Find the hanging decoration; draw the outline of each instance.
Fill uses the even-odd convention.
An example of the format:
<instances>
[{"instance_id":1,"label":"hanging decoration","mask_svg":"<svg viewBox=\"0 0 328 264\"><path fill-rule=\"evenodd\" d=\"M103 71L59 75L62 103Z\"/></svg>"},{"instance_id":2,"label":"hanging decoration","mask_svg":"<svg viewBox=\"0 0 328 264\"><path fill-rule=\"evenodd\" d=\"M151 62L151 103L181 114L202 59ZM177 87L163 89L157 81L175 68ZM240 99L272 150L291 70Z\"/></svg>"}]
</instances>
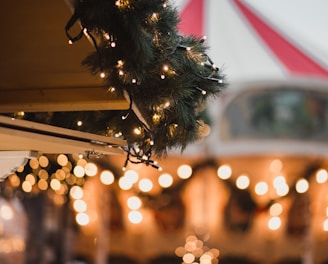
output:
<instances>
[{"instance_id":1,"label":"hanging decoration","mask_svg":"<svg viewBox=\"0 0 328 264\"><path fill-rule=\"evenodd\" d=\"M113 116L113 111L102 111L102 120L107 120L103 125L103 133L109 136L121 137L127 140L128 146L123 149L128 153L124 169L129 162L134 163L143 163L159 169L152 157L153 153L158 157L166 155L168 150L172 148L184 149L186 145L200 138L200 130L204 123L200 120L208 98L218 95L226 85L223 74L206 53L205 38L180 35L177 29L179 18L177 10L166 1L162 0L80 0L75 7L74 13L66 26L66 32L70 45L85 36L89 39L95 48L94 52L90 54L83 60L82 64L89 68L92 74L97 74L104 79L104 86L107 91L124 96L130 104L130 108L126 111L117 111ZM72 27L79 22L82 30L75 36L71 36Z\"/></svg>"}]
</instances>

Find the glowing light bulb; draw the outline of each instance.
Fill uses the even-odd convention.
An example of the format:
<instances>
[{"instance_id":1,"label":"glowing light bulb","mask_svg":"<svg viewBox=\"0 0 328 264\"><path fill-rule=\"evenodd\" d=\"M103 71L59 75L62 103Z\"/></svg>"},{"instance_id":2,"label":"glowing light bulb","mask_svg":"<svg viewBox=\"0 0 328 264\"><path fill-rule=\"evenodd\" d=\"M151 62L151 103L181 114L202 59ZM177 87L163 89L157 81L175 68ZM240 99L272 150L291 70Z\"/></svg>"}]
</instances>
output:
<instances>
[{"instance_id":1,"label":"glowing light bulb","mask_svg":"<svg viewBox=\"0 0 328 264\"><path fill-rule=\"evenodd\" d=\"M323 225L323 229L324 231L328 231L328 219L326 219L325 221L324 219Z\"/></svg>"},{"instance_id":2,"label":"glowing light bulb","mask_svg":"<svg viewBox=\"0 0 328 264\"><path fill-rule=\"evenodd\" d=\"M122 60L118 60L117 63L117 67L122 67L123 65L123 61Z\"/></svg>"},{"instance_id":3,"label":"glowing light bulb","mask_svg":"<svg viewBox=\"0 0 328 264\"><path fill-rule=\"evenodd\" d=\"M284 185L278 186L280 187L276 189L276 193L280 196L282 197L283 196L287 195L289 191L289 186L286 184L282 184Z\"/></svg>"},{"instance_id":4,"label":"glowing light bulb","mask_svg":"<svg viewBox=\"0 0 328 264\"><path fill-rule=\"evenodd\" d=\"M152 119L154 122L158 122L159 121L161 116L159 114L155 113L154 115L153 113Z\"/></svg>"},{"instance_id":5,"label":"glowing light bulb","mask_svg":"<svg viewBox=\"0 0 328 264\"><path fill-rule=\"evenodd\" d=\"M231 177L232 171L230 166L226 165L223 165L218 168L217 173L218 177L222 179L229 179Z\"/></svg>"},{"instance_id":6,"label":"glowing light bulb","mask_svg":"<svg viewBox=\"0 0 328 264\"><path fill-rule=\"evenodd\" d=\"M282 161L279 159L274 159L270 164L269 168L272 173L280 173L281 169L282 171L283 166Z\"/></svg>"},{"instance_id":7,"label":"glowing light bulb","mask_svg":"<svg viewBox=\"0 0 328 264\"><path fill-rule=\"evenodd\" d=\"M148 192L153 188L153 184L150 179L145 178L141 180L140 181L138 185L140 190L144 192Z\"/></svg>"},{"instance_id":8,"label":"glowing light bulb","mask_svg":"<svg viewBox=\"0 0 328 264\"><path fill-rule=\"evenodd\" d=\"M109 185L113 183L115 179L113 173L111 171L105 170L101 172L100 177L101 182L106 185Z\"/></svg>"},{"instance_id":9,"label":"glowing light bulb","mask_svg":"<svg viewBox=\"0 0 328 264\"><path fill-rule=\"evenodd\" d=\"M106 76L104 72L101 72L100 75L101 78L105 78L105 76Z\"/></svg>"},{"instance_id":10,"label":"glowing light bulb","mask_svg":"<svg viewBox=\"0 0 328 264\"><path fill-rule=\"evenodd\" d=\"M2 205L0 208L0 215L2 219L9 220L13 219L14 215L14 213L12 209L12 208L7 205Z\"/></svg>"},{"instance_id":11,"label":"glowing light bulb","mask_svg":"<svg viewBox=\"0 0 328 264\"><path fill-rule=\"evenodd\" d=\"M283 187L286 183L286 181L285 177L280 175L280 176L275 177L273 181L273 186L277 189L279 189L282 185Z\"/></svg>"},{"instance_id":12,"label":"glowing light bulb","mask_svg":"<svg viewBox=\"0 0 328 264\"><path fill-rule=\"evenodd\" d=\"M143 218L142 214L140 213L142 212L136 211L131 211L130 213L129 211L128 217L129 221L134 224L137 224L141 222Z\"/></svg>"},{"instance_id":13,"label":"glowing light bulb","mask_svg":"<svg viewBox=\"0 0 328 264\"><path fill-rule=\"evenodd\" d=\"M79 186L76 185L72 187L70 191L70 196L74 199L82 199L83 197L83 189Z\"/></svg>"},{"instance_id":14,"label":"glowing light bulb","mask_svg":"<svg viewBox=\"0 0 328 264\"><path fill-rule=\"evenodd\" d=\"M127 114L121 117L123 121L124 120L129 116L129 111Z\"/></svg>"},{"instance_id":15,"label":"glowing light bulb","mask_svg":"<svg viewBox=\"0 0 328 264\"><path fill-rule=\"evenodd\" d=\"M248 188L248 187L250 183L249 177L246 175L241 175L237 178L236 182L236 186L240 189L244 189Z\"/></svg>"},{"instance_id":16,"label":"glowing light bulb","mask_svg":"<svg viewBox=\"0 0 328 264\"><path fill-rule=\"evenodd\" d=\"M184 264L185 263L191 263L195 260L195 256L191 253L186 253L183 257Z\"/></svg>"},{"instance_id":17,"label":"glowing light bulb","mask_svg":"<svg viewBox=\"0 0 328 264\"><path fill-rule=\"evenodd\" d=\"M90 162L86 164L84 168L85 172L86 175L92 177L96 175L98 171L97 165L93 163Z\"/></svg>"},{"instance_id":18,"label":"glowing light bulb","mask_svg":"<svg viewBox=\"0 0 328 264\"><path fill-rule=\"evenodd\" d=\"M316 174L316 179L317 183L323 183L327 181L328 179L328 173L325 169L321 169L317 171Z\"/></svg>"},{"instance_id":19,"label":"glowing light bulb","mask_svg":"<svg viewBox=\"0 0 328 264\"><path fill-rule=\"evenodd\" d=\"M79 165L78 165L74 167L73 172L76 177L81 178L85 175L85 172L84 167L83 167Z\"/></svg>"},{"instance_id":20,"label":"glowing light bulb","mask_svg":"<svg viewBox=\"0 0 328 264\"><path fill-rule=\"evenodd\" d=\"M75 218L75 219L78 225L79 224L81 226L83 226L88 225L90 221L89 216L85 213L78 213Z\"/></svg>"},{"instance_id":21,"label":"glowing light bulb","mask_svg":"<svg viewBox=\"0 0 328 264\"><path fill-rule=\"evenodd\" d=\"M270 208L270 215L273 216L278 216L282 213L283 209L282 205L279 203L274 203Z\"/></svg>"},{"instance_id":22,"label":"glowing light bulb","mask_svg":"<svg viewBox=\"0 0 328 264\"><path fill-rule=\"evenodd\" d=\"M140 208L142 204L142 203L139 197L135 196L130 196L132 197L129 197L127 201L127 207L128 205L129 209L134 210L136 210Z\"/></svg>"},{"instance_id":23,"label":"glowing light bulb","mask_svg":"<svg viewBox=\"0 0 328 264\"><path fill-rule=\"evenodd\" d=\"M132 189L133 183L128 177L124 176L120 178L118 183L120 188L123 190L129 190L131 187Z\"/></svg>"},{"instance_id":24,"label":"glowing light bulb","mask_svg":"<svg viewBox=\"0 0 328 264\"><path fill-rule=\"evenodd\" d=\"M182 165L180 166L179 166L177 171L178 177L182 179L186 179L190 178L192 174L192 170L191 166L187 165Z\"/></svg>"},{"instance_id":25,"label":"glowing light bulb","mask_svg":"<svg viewBox=\"0 0 328 264\"><path fill-rule=\"evenodd\" d=\"M138 181L139 177L138 173L136 171L132 170L127 170L126 172L125 170L124 177L127 177L130 181L132 183L136 183Z\"/></svg>"},{"instance_id":26,"label":"glowing light bulb","mask_svg":"<svg viewBox=\"0 0 328 264\"><path fill-rule=\"evenodd\" d=\"M78 199L73 202L73 207L75 211L81 213L86 211L87 209L87 205L85 201Z\"/></svg>"},{"instance_id":27,"label":"glowing light bulb","mask_svg":"<svg viewBox=\"0 0 328 264\"><path fill-rule=\"evenodd\" d=\"M140 128L136 128L135 127L134 132L136 135L140 135L141 133L141 129Z\"/></svg>"},{"instance_id":28,"label":"glowing light bulb","mask_svg":"<svg viewBox=\"0 0 328 264\"><path fill-rule=\"evenodd\" d=\"M115 92L115 87L112 86L108 88L108 91L111 92Z\"/></svg>"},{"instance_id":29,"label":"glowing light bulb","mask_svg":"<svg viewBox=\"0 0 328 264\"><path fill-rule=\"evenodd\" d=\"M268 226L270 230L276 230L280 228L281 224L281 219L278 217L277 216L270 218L270 219L268 223Z\"/></svg>"},{"instance_id":30,"label":"glowing light bulb","mask_svg":"<svg viewBox=\"0 0 328 264\"><path fill-rule=\"evenodd\" d=\"M68 162L68 157L64 154L59 154L57 157L57 163L61 166L66 166Z\"/></svg>"},{"instance_id":31,"label":"glowing light bulb","mask_svg":"<svg viewBox=\"0 0 328 264\"><path fill-rule=\"evenodd\" d=\"M158 179L159 185L164 188L166 188L170 187L173 183L173 177L169 174L165 173L161 175L160 176Z\"/></svg>"},{"instance_id":32,"label":"glowing light bulb","mask_svg":"<svg viewBox=\"0 0 328 264\"><path fill-rule=\"evenodd\" d=\"M255 187L255 193L258 195L263 195L267 193L268 191L268 187L267 183L263 182L258 182Z\"/></svg>"},{"instance_id":33,"label":"glowing light bulb","mask_svg":"<svg viewBox=\"0 0 328 264\"><path fill-rule=\"evenodd\" d=\"M304 179L299 179L297 182L295 187L297 192L300 193L305 193L309 188L309 184L307 180L303 178Z\"/></svg>"}]
</instances>

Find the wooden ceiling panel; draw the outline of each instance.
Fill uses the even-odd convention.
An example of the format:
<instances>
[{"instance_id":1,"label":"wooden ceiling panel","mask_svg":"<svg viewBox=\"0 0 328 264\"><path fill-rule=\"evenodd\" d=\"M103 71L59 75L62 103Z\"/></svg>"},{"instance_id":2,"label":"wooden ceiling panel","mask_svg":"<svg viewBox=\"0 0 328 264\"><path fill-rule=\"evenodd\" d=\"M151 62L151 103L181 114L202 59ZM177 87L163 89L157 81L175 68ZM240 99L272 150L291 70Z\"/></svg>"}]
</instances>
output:
<instances>
[{"instance_id":1,"label":"wooden ceiling panel","mask_svg":"<svg viewBox=\"0 0 328 264\"><path fill-rule=\"evenodd\" d=\"M81 62L88 54L95 50L85 37L70 46L65 33L65 25L71 15L71 11L65 1L51 0L36 0L32 1L18 0L16 1L0 1L1 18L0 29L2 36L0 44L0 95L0 113L14 110L21 111L36 111L35 104L39 107L37 111L56 111L93 110L97 110L128 109L128 104L124 98L113 95L108 96L100 78L92 75L86 68L81 66ZM25 98L29 98L32 91L42 94L57 94L57 98L43 97L33 99L34 107L29 108L31 101L24 102ZM76 100L67 107L67 101L71 96L72 91L77 94L88 91L84 97L90 100L82 100L76 104ZM97 89L98 98L89 97L91 88ZM98 105L99 100L104 101L104 95L109 103ZM60 102L62 98L66 100L65 108ZM49 103L58 102L58 106ZM100 89L104 89L104 93L100 93ZM2 104L8 108L1 108ZM95 104L89 103L94 100Z\"/></svg>"}]
</instances>

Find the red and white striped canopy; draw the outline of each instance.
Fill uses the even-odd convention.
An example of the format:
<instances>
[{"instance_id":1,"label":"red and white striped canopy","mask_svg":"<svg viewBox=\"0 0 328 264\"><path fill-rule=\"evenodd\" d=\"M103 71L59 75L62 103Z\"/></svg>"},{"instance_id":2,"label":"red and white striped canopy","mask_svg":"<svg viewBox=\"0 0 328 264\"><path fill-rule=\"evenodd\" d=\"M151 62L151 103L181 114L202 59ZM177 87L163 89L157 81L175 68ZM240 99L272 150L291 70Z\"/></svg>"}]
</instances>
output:
<instances>
[{"instance_id":1,"label":"red and white striped canopy","mask_svg":"<svg viewBox=\"0 0 328 264\"><path fill-rule=\"evenodd\" d=\"M237 82L269 79L284 79L292 77L299 77L328 79L328 18L327 14L328 8L328 1L324 0L274 0L180 0L175 2L180 11L181 18L180 31L184 34L206 35L210 49L209 53L217 65L222 67L230 82L239 81Z\"/></svg>"}]
</instances>

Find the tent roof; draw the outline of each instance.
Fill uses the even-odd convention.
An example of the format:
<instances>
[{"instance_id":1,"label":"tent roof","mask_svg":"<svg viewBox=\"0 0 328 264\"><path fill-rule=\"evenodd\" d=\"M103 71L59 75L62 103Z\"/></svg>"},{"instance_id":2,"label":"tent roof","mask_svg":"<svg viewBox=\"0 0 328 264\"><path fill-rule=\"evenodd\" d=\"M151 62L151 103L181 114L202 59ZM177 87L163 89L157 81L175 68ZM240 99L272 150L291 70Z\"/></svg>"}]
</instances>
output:
<instances>
[{"instance_id":1,"label":"tent roof","mask_svg":"<svg viewBox=\"0 0 328 264\"><path fill-rule=\"evenodd\" d=\"M328 18L325 13L328 8L328 2L323 0L308 1L304 0L274 1L248 0L243 1L237 0L181 0L176 2L181 11L182 22L180 28L182 32L207 35L211 58L222 67L230 82L249 80L277 79L279 80L294 77L328 78L328 35L324 25L328 25ZM197 24L203 26L203 31L192 25ZM192 16L194 20L193 23L184 23L184 21L190 21Z\"/></svg>"}]
</instances>

